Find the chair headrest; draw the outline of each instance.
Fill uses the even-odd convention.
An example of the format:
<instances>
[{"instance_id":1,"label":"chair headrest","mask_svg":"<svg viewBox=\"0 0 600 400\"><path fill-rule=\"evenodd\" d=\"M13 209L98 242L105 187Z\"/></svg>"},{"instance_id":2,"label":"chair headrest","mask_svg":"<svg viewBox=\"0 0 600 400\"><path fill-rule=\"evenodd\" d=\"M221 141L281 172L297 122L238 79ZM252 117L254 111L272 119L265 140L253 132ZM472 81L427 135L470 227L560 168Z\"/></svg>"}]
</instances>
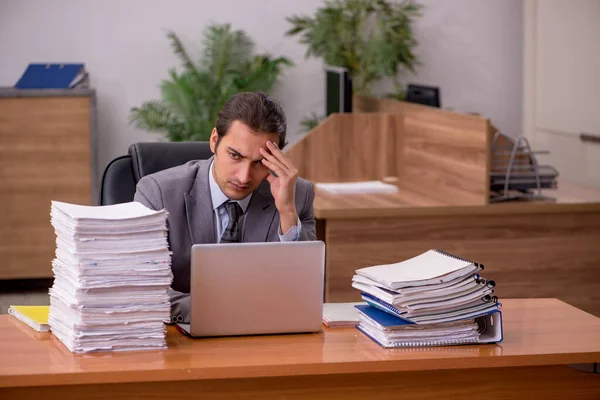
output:
<instances>
[{"instance_id":1,"label":"chair headrest","mask_svg":"<svg viewBox=\"0 0 600 400\"><path fill-rule=\"evenodd\" d=\"M129 148L128 153L132 158L132 163L135 180L137 183L144 176L170 168L184 164L189 161L194 160L209 159L212 155L208 142L142 142L133 144Z\"/></svg>"}]
</instances>

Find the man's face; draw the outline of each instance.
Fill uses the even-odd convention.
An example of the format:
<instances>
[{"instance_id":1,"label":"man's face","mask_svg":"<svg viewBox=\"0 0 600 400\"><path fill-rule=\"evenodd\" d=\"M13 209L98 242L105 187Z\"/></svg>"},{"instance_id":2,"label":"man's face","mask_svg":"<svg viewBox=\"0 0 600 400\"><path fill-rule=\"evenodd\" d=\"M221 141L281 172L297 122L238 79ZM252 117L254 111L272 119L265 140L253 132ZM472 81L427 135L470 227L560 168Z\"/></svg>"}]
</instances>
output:
<instances>
[{"instance_id":1,"label":"man's face","mask_svg":"<svg viewBox=\"0 0 600 400\"><path fill-rule=\"evenodd\" d=\"M254 132L246 125L239 121L234 121L217 146L218 136L215 128L211 134L210 143L211 150L215 154L213 168L213 177L225 195L232 200L240 200L250 195L269 174L269 169L260 161L264 158L260 153L259 148L266 148L266 141L279 142L279 136L275 134L258 133Z\"/></svg>"}]
</instances>

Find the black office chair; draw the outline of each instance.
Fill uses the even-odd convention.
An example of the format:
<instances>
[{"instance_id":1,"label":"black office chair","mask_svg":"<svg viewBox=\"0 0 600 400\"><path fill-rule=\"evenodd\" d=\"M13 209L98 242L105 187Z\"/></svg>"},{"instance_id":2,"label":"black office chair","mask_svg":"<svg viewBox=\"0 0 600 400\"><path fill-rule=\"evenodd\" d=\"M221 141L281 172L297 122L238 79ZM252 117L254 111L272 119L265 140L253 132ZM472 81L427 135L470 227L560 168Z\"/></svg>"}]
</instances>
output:
<instances>
[{"instance_id":1,"label":"black office chair","mask_svg":"<svg viewBox=\"0 0 600 400\"><path fill-rule=\"evenodd\" d=\"M109 205L133 201L137 183L142 177L165 169L184 164L190 160L209 159L212 155L208 142L149 142L132 144L128 150L128 155L121 156L114 159L107 165L102 178L100 193L100 205Z\"/></svg>"}]
</instances>

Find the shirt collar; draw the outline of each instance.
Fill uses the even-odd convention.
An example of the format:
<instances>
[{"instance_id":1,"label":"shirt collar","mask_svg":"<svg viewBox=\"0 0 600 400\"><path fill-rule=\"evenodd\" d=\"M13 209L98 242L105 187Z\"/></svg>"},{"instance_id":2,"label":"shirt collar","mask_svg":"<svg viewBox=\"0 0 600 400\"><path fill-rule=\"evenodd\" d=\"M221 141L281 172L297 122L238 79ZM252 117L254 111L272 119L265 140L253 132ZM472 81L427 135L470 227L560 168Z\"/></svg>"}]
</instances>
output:
<instances>
[{"instance_id":1,"label":"shirt collar","mask_svg":"<svg viewBox=\"0 0 600 400\"><path fill-rule=\"evenodd\" d=\"M213 175L213 169L214 161L212 161L209 170L209 184L213 209L215 210L218 208L224 203L230 199L223 193L219 186L216 182ZM245 198L241 200L236 200L245 214L252 196L252 193Z\"/></svg>"}]
</instances>

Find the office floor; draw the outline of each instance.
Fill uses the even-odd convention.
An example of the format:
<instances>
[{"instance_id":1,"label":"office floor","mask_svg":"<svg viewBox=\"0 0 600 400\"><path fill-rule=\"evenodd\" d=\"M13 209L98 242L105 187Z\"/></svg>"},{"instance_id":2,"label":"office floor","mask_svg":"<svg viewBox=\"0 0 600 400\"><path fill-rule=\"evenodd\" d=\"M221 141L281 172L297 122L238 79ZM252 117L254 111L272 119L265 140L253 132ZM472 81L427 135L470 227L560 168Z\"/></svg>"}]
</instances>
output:
<instances>
[{"instance_id":1,"label":"office floor","mask_svg":"<svg viewBox=\"0 0 600 400\"><path fill-rule=\"evenodd\" d=\"M9 306L12 305L48 305L49 303L48 289L52 284L51 280L28 280L26 281L0 281L0 314L6 314Z\"/></svg>"}]
</instances>

